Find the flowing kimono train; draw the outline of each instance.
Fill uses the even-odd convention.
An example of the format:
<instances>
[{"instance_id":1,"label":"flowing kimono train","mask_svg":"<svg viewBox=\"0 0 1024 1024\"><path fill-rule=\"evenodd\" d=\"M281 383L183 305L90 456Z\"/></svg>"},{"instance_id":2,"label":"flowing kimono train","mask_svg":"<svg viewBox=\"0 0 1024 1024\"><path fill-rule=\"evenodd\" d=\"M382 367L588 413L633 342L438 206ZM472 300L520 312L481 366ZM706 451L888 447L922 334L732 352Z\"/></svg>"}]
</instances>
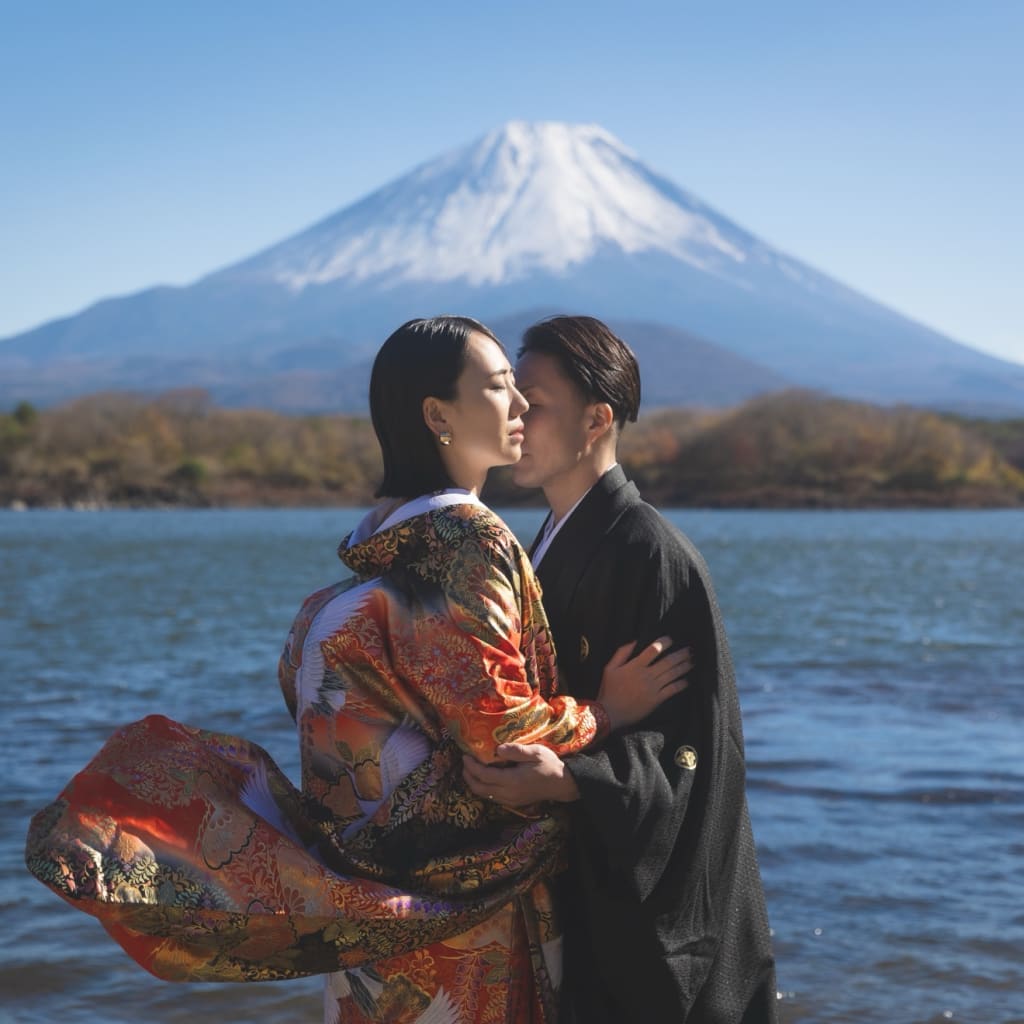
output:
<instances>
[{"instance_id":1,"label":"flowing kimono train","mask_svg":"<svg viewBox=\"0 0 1024 1024\"><path fill-rule=\"evenodd\" d=\"M121 729L31 824L26 852L29 870L73 905L94 915L137 963L167 980L270 980L326 973L325 1020L334 1024L384 1020L411 1023L554 1021L559 968L559 931L545 880L563 863L564 822L555 811L521 815L475 797L461 781L462 752L493 762L495 746L506 741L544 742L562 755L581 750L608 729L600 707L558 696L555 659L536 581L520 547L500 520L466 492L447 492L408 503L379 525L369 516L338 552L355 576L308 597L296 619L281 659L279 682L298 727L303 785L297 790L261 748L249 742L154 716Z\"/></svg>"}]
</instances>

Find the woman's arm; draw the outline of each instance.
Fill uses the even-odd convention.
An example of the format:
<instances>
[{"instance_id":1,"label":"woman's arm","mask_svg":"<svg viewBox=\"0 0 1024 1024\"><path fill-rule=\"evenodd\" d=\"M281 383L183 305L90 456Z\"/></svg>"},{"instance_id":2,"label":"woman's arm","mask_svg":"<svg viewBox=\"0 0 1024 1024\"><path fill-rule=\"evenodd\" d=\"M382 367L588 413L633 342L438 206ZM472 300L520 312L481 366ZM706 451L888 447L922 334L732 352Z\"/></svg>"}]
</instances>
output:
<instances>
[{"instance_id":1,"label":"woman's arm","mask_svg":"<svg viewBox=\"0 0 1024 1024\"><path fill-rule=\"evenodd\" d=\"M505 742L541 743L562 755L578 751L606 735L611 727L603 707L597 702L578 702L569 696L557 694L557 667L555 653L540 599L540 590L523 551L511 536L491 531L466 537L451 551L443 583L445 614L416 620L418 651L429 651L429 663L409 666L404 675L417 674L419 691L428 700L455 741L465 751L486 762L496 761L495 748Z\"/></svg>"},{"instance_id":2,"label":"woman's arm","mask_svg":"<svg viewBox=\"0 0 1024 1024\"><path fill-rule=\"evenodd\" d=\"M626 647L617 653L610 666L611 674L598 702L578 702L570 697L557 695L557 669L554 651L540 599L540 590L524 552L513 537L497 533L492 538L468 539L453 550L444 584L449 622L425 622L422 638L438 661L423 692L441 715L448 730L464 751L487 763L497 760L495 748L504 743L542 744L559 754L576 753L615 729L642 720L660 703L682 689L689 653L681 651L659 659L668 642L664 637L632 659Z\"/></svg>"},{"instance_id":3,"label":"woman's arm","mask_svg":"<svg viewBox=\"0 0 1024 1024\"><path fill-rule=\"evenodd\" d=\"M605 667L599 696L608 711L613 729L640 721L671 696L685 689L687 684L685 677L692 667L689 648L664 653L671 645L671 638L662 637L631 657L635 644L627 644L620 648ZM469 755L464 760L463 772L466 783L474 793L510 807L521 807L545 801L572 802L581 797L572 773L558 755L543 745L517 742L502 745L496 752L503 765L486 765ZM613 706L625 707L624 717L617 722Z\"/></svg>"}]
</instances>

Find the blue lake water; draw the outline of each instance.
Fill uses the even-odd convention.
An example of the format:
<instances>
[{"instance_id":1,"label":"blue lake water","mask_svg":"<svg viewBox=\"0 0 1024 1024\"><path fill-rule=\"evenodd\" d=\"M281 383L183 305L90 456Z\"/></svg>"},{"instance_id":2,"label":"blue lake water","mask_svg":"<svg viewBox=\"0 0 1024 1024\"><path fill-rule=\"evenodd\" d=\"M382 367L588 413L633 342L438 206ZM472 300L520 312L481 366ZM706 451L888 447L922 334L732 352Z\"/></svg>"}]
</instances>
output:
<instances>
[{"instance_id":1,"label":"blue lake water","mask_svg":"<svg viewBox=\"0 0 1024 1024\"><path fill-rule=\"evenodd\" d=\"M834 1024L966 1021L987 1024L1024 1023L1024 511L723 512L679 511L668 514L699 545L711 568L730 633L743 703L749 767L749 798L774 932L783 1021ZM164 984L130 963L91 918L74 912L26 873L21 856L28 819L89 759L115 726L157 711L187 722L238 733L263 744L294 777L297 761L293 733L276 685L276 657L297 605L309 591L343 575L333 549L360 514L357 510L0 512L0 768L0 1019L13 1022L113 1022L316 1021L320 1012L319 980L245 986ZM532 510L505 516L521 538L533 536L541 514Z\"/></svg>"}]
</instances>

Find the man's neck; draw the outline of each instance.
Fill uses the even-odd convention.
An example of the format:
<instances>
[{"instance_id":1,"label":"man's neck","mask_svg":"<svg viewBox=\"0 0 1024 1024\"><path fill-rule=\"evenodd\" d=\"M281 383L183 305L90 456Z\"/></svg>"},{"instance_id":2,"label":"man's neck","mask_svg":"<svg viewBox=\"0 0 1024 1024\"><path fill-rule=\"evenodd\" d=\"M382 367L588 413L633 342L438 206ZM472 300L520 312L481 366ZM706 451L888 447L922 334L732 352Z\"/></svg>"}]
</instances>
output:
<instances>
[{"instance_id":1,"label":"man's neck","mask_svg":"<svg viewBox=\"0 0 1024 1024\"><path fill-rule=\"evenodd\" d=\"M553 523L558 523L607 471L616 464L615 454L611 453L606 457L595 460L585 460L569 471L548 482L543 489L545 497L550 507Z\"/></svg>"}]
</instances>

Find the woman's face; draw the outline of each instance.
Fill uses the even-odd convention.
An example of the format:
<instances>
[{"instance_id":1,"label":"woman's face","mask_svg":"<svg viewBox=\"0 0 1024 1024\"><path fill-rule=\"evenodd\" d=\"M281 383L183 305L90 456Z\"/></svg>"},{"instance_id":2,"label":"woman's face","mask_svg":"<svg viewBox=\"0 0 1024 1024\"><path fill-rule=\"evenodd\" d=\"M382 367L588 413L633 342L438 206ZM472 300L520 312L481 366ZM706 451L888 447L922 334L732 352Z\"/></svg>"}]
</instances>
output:
<instances>
[{"instance_id":1,"label":"woman's face","mask_svg":"<svg viewBox=\"0 0 1024 1024\"><path fill-rule=\"evenodd\" d=\"M440 449L451 478L459 485L472 489L481 487L487 472L492 467L514 463L519 460L524 432L522 417L529 405L515 386L514 371L499 345L482 333L472 333L468 340L464 367L456 383L456 397L450 401L436 401L445 427L451 434L453 443ZM434 427L440 422L434 417Z\"/></svg>"}]
</instances>

